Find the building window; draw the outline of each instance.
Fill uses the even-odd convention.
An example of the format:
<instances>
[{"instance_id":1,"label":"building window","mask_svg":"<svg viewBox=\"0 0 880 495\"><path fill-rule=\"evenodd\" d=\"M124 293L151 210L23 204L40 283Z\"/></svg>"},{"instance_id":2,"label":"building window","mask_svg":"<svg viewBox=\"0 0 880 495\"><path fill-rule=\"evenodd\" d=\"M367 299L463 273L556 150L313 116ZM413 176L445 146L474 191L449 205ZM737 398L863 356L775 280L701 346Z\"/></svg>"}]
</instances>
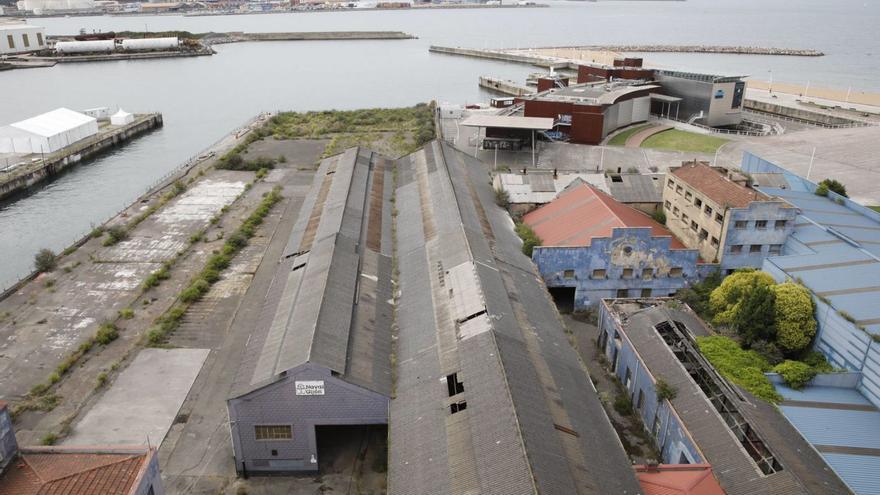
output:
<instances>
[{"instance_id":1,"label":"building window","mask_svg":"<svg viewBox=\"0 0 880 495\"><path fill-rule=\"evenodd\" d=\"M655 438L657 438L659 434L661 425L661 420L660 416L659 411L655 414L655 416L652 428L652 433Z\"/></svg>"},{"instance_id":2,"label":"building window","mask_svg":"<svg viewBox=\"0 0 880 495\"><path fill-rule=\"evenodd\" d=\"M775 229L778 230L782 230L786 228L787 222L786 220L779 220L775 221Z\"/></svg>"},{"instance_id":3,"label":"building window","mask_svg":"<svg viewBox=\"0 0 880 495\"><path fill-rule=\"evenodd\" d=\"M653 269L651 268L644 268L642 271L642 278L645 279L651 279L653 275Z\"/></svg>"},{"instance_id":4,"label":"building window","mask_svg":"<svg viewBox=\"0 0 880 495\"><path fill-rule=\"evenodd\" d=\"M39 33L36 33L36 37L37 39L38 45L43 46L44 44L42 33L37 32Z\"/></svg>"},{"instance_id":5,"label":"building window","mask_svg":"<svg viewBox=\"0 0 880 495\"><path fill-rule=\"evenodd\" d=\"M628 296L628 290L626 289L618 289L616 293L616 297L619 298L627 298Z\"/></svg>"},{"instance_id":6,"label":"building window","mask_svg":"<svg viewBox=\"0 0 880 495\"><path fill-rule=\"evenodd\" d=\"M741 245L731 245L730 247L730 251L728 251L732 254L738 254L742 252L743 246Z\"/></svg>"},{"instance_id":7,"label":"building window","mask_svg":"<svg viewBox=\"0 0 880 495\"><path fill-rule=\"evenodd\" d=\"M691 192L690 193L689 191L685 193L685 199L689 201L692 200L693 196Z\"/></svg>"},{"instance_id":8,"label":"building window","mask_svg":"<svg viewBox=\"0 0 880 495\"><path fill-rule=\"evenodd\" d=\"M665 209L669 210L673 207L671 207L671 203L669 201L665 201L664 205L665 207Z\"/></svg>"},{"instance_id":9,"label":"building window","mask_svg":"<svg viewBox=\"0 0 880 495\"><path fill-rule=\"evenodd\" d=\"M773 244L769 246L769 249L768 253L772 255L776 254L777 255L781 253L782 244Z\"/></svg>"},{"instance_id":10,"label":"building window","mask_svg":"<svg viewBox=\"0 0 880 495\"><path fill-rule=\"evenodd\" d=\"M673 215L677 217L679 216L679 211L678 207L674 207L673 210Z\"/></svg>"},{"instance_id":11,"label":"building window","mask_svg":"<svg viewBox=\"0 0 880 495\"><path fill-rule=\"evenodd\" d=\"M681 187L680 185L676 187L676 193L680 195L682 194L683 190L682 185Z\"/></svg>"},{"instance_id":12,"label":"building window","mask_svg":"<svg viewBox=\"0 0 880 495\"><path fill-rule=\"evenodd\" d=\"M694 205L697 207L702 207L702 200L699 198L695 198L694 201Z\"/></svg>"},{"instance_id":13,"label":"building window","mask_svg":"<svg viewBox=\"0 0 880 495\"><path fill-rule=\"evenodd\" d=\"M704 211L705 214L711 218L712 216L713 210L710 206L706 205Z\"/></svg>"},{"instance_id":14,"label":"building window","mask_svg":"<svg viewBox=\"0 0 880 495\"><path fill-rule=\"evenodd\" d=\"M22 38L24 47L26 48L30 47L30 44L29 39L27 34L22 34Z\"/></svg>"},{"instance_id":15,"label":"building window","mask_svg":"<svg viewBox=\"0 0 880 495\"><path fill-rule=\"evenodd\" d=\"M716 213L715 217L715 221L720 224L723 224L723 217L721 214L717 213Z\"/></svg>"},{"instance_id":16,"label":"building window","mask_svg":"<svg viewBox=\"0 0 880 495\"><path fill-rule=\"evenodd\" d=\"M760 253L762 248L762 245L751 245L750 248L749 252L752 253Z\"/></svg>"},{"instance_id":17,"label":"building window","mask_svg":"<svg viewBox=\"0 0 880 495\"><path fill-rule=\"evenodd\" d=\"M701 229L699 234L699 238L702 240L704 240L708 238L708 233L705 229Z\"/></svg>"},{"instance_id":18,"label":"building window","mask_svg":"<svg viewBox=\"0 0 880 495\"><path fill-rule=\"evenodd\" d=\"M457 373L453 373L446 376L448 392L449 398L460 393L463 393L464 391L463 383L457 379Z\"/></svg>"},{"instance_id":19,"label":"building window","mask_svg":"<svg viewBox=\"0 0 880 495\"><path fill-rule=\"evenodd\" d=\"M735 229L742 230L742 229L746 229L748 225L748 221L737 220L739 221L735 221Z\"/></svg>"},{"instance_id":20,"label":"building window","mask_svg":"<svg viewBox=\"0 0 880 495\"><path fill-rule=\"evenodd\" d=\"M689 218L687 214L682 213L681 218L681 219L686 225L689 219Z\"/></svg>"},{"instance_id":21,"label":"building window","mask_svg":"<svg viewBox=\"0 0 880 495\"><path fill-rule=\"evenodd\" d=\"M766 229L767 225L767 221L765 220L757 220L755 223L755 228L758 229Z\"/></svg>"},{"instance_id":22,"label":"building window","mask_svg":"<svg viewBox=\"0 0 880 495\"><path fill-rule=\"evenodd\" d=\"M627 279L629 279L633 277L633 269L631 268L624 268L622 272L622 278Z\"/></svg>"},{"instance_id":23,"label":"building window","mask_svg":"<svg viewBox=\"0 0 880 495\"><path fill-rule=\"evenodd\" d=\"M710 241L712 246L716 247L719 245L719 241L716 237L712 236Z\"/></svg>"},{"instance_id":24,"label":"building window","mask_svg":"<svg viewBox=\"0 0 880 495\"><path fill-rule=\"evenodd\" d=\"M10 49L14 49L15 47L14 39L12 35L7 35L7 39L8 43Z\"/></svg>"},{"instance_id":25,"label":"building window","mask_svg":"<svg viewBox=\"0 0 880 495\"><path fill-rule=\"evenodd\" d=\"M672 277L681 277L683 274L683 268L679 267L674 267L670 269L669 276Z\"/></svg>"},{"instance_id":26,"label":"building window","mask_svg":"<svg viewBox=\"0 0 880 495\"><path fill-rule=\"evenodd\" d=\"M259 441L284 440L292 440L292 425L255 425L255 438Z\"/></svg>"},{"instance_id":27,"label":"building window","mask_svg":"<svg viewBox=\"0 0 880 495\"><path fill-rule=\"evenodd\" d=\"M644 392L641 388L639 391L636 407L637 409L641 410L644 404Z\"/></svg>"},{"instance_id":28,"label":"building window","mask_svg":"<svg viewBox=\"0 0 880 495\"><path fill-rule=\"evenodd\" d=\"M673 189L674 187L674 181L671 179L670 178L667 182L667 184L668 188Z\"/></svg>"},{"instance_id":29,"label":"building window","mask_svg":"<svg viewBox=\"0 0 880 495\"><path fill-rule=\"evenodd\" d=\"M698 225L695 221L691 221L690 225L691 231L692 229L695 233L696 232L699 230L699 226Z\"/></svg>"},{"instance_id":30,"label":"building window","mask_svg":"<svg viewBox=\"0 0 880 495\"><path fill-rule=\"evenodd\" d=\"M590 278L597 279L602 279L606 278L606 271L603 269L594 269L592 272L592 277Z\"/></svg>"},{"instance_id":31,"label":"building window","mask_svg":"<svg viewBox=\"0 0 880 495\"><path fill-rule=\"evenodd\" d=\"M454 403L450 405L450 410L451 414L455 414L466 409L467 405L466 401L459 401L461 402Z\"/></svg>"},{"instance_id":32,"label":"building window","mask_svg":"<svg viewBox=\"0 0 880 495\"><path fill-rule=\"evenodd\" d=\"M645 289L641 289L641 297L651 297L652 293L652 289L650 288L643 288Z\"/></svg>"},{"instance_id":33,"label":"building window","mask_svg":"<svg viewBox=\"0 0 880 495\"><path fill-rule=\"evenodd\" d=\"M567 270L564 270L563 275L565 279L574 279L575 277L575 270L571 269Z\"/></svg>"},{"instance_id":34,"label":"building window","mask_svg":"<svg viewBox=\"0 0 880 495\"><path fill-rule=\"evenodd\" d=\"M625 377L624 384L627 390L629 390L631 386L632 382L631 378L631 371L629 367L627 367L625 371Z\"/></svg>"}]
</instances>

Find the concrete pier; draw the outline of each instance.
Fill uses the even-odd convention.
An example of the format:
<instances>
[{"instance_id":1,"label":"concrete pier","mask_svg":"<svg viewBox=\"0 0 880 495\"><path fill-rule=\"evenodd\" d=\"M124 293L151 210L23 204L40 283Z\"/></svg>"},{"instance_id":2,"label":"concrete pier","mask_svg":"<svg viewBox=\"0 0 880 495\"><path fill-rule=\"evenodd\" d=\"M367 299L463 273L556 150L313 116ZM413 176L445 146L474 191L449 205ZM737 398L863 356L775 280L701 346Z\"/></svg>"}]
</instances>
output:
<instances>
[{"instance_id":1,"label":"concrete pier","mask_svg":"<svg viewBox=\"0 0 880 495\"><path fill-rule=\"evenodd\" d=\"M13 159L28 162L4 172L5 166L0 168L0 200L4 199L13 194L48 179L78 162L106 149L124 142L151 129L162 126L163 122L161 113L138 114L133 122L123 126L100 130L98 134L74 144L66 148L44 156L36 155L19 156ZM6 160L13 166L12 158Z\"/></svg>"},{"instance_id":2,"label":"concrete pier","mask_svg":"<svg viewBox=\"0 0 880 495\"><path fill-rule=\"evenodd\" d=\"M469 49L456 47L430 46L429 51L433 53L440 53L478 58L520 63L546 68L561 69L568 69L577 70L577 64L565 61L555 61L545 57L539 57L493 50Z\"/></svg>"},{"instance_id":3,"label":"concrete pier","mask_svg":"<svg viewBox=\"0 0 880 495\"><path fill-rule=\"evenodd\" d=\"M519 85L512 81L485 76L480 76L479 81L479 85L484 88L500 93L511 96L521 96L535 93L537 89L526 86Z\"/></svg>"}]
</instances>

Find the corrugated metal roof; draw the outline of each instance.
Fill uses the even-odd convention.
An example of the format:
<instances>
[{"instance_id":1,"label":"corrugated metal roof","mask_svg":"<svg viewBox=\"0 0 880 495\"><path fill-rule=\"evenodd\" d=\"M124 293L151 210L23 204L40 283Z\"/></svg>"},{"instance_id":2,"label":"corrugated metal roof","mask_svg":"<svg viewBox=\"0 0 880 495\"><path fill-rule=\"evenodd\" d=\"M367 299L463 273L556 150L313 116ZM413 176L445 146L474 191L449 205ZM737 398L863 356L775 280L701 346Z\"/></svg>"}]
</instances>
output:
<instances>
[{"instance_id":1,"label":"corrugated metal roof","mask_svg":"<svg viewBox=\"0 0 880 495\"><path fill-rule=\"evenodd\" d=\"M880 480L878 480L878 473L880 473L880 457L872 456L862 456L842 454L835 454L827 453L822 455L833 468L846 482L856 495L880 495Z\"/></svg>"},{"instance_id":2,"label":"corrugated metal roof","mask_svg":"<svg viewBox=\"0 0 880 495\"><path fill-rule=\"evenodd\" d=\"M525 174L507 173L495 175L494 185L503 189L508 193L509 202L513 204L523 203L534 204L545 204L556 198L557 194L574 182L580 180L587 182L599 188L605 192L610 193L604 174L597 174L558 172L554 179L552 170L530 170ZM552 188L548 186L548 182L552 183Z\"/></svg>"},{"instance_id":3,"label":"corrugated metal roof","mask_svg":"<svg viewBox=\"0 0 880 495\"><path fill-rule=\"evenodd\" d=\"M613 174L607 177L607 185L611 196L616 200L622 203L662 203L663 174Z\"/></svg>"},{"instance_id":4,"label":"corrugated metal roof","mask_svg":"<svg viewBox=\"0 0 880 495\"><path fill-rule=\"evenodd\" d=\"M671 237L671 249L685 249L684 245L674 237L672 233L644 213L622 204L589 184L581 183L566 190L555 200L525 215L522 220L531 227L542 241L544 246L590 246L592 238L610 237L614 228L650 227L653 237Z\"/></svg>"},{"instance_id":5,"label":"corrugated metal roof","mask_svg":"<svg viewBox=\"0 0 880 495\"><path fill-rule=\"evenodd\" d=\"M492 127L512 129L539 130L551 130L554 125L554 119L550 118L495 115L473 115L460 122L460 126L475 127Z\"/></svg>"},{"instance_id":6,"label":"corrugated metal roof","mask_svg":"<svg viewBox=\"0 0 880 495\"><path fill-rule=\"evenodd\" d=\"M573 349L569 345L554 308L531 263L515 248L519 243L508 214L494 204L494 193L485 179L484 164L437 141L399 161L397 201L397 249L400 274L398 320L396 397L391 401L390 432L389 494L503 493L508 494L636 494L640 489L620 444ZM465 391L449 398L445 377L453 372ZM453 414L449 404L466 401L466 409ZM577 436L556 429L554 423L577 432ZM461 323L461 315L474 312L473 316Z\"/></svg>"},{"instance_id":7,"label":"corrugated metal roof","mask_svg":"<svg viewBox=\"0 0 880 495\"><path fill-rule=\"evenodd\" d=\"M383 188L388 179L384 165L373 167L383 159L370 152L352 148L321 163L285 250L278 276L270 289L266 305L236 380L235 395L242 395L274 381L283 372L307 363L320 365L337 373L345 380L386 395L391 395L391 284L390 233L385 225L391 221L390 211L391 188Z\"/></svg>"}]
</instances>

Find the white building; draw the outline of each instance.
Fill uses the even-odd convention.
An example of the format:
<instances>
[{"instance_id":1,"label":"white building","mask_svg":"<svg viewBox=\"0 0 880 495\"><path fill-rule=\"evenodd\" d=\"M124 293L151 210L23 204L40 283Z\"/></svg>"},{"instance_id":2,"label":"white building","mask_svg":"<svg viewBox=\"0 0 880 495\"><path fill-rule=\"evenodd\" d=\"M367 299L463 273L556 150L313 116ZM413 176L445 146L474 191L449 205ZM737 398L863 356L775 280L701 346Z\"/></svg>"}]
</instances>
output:
<instances>
[{"instance_id":1,"label":"white building","mask_svg":"<svg viewBox=\"0 0 880 495\"><path fill-rule=\"evenodd\" d=\"M19 10L33 11L38 14L45 11L58 10L75 10L90 9L94 8L95 4L93 0L22 0L17 2L17 6Z\"/></svg>"},{"instance_id":2,"label":"white building","mask_svg":"<svg viewBox=\"0 0 880 495\"><path fill-rule=\"evenodd\" d=\"M21 22L15 22L5 23L0 20L0 55L6 55L24 53L40 50L46 48L45 39L45 28L31 25Z\"/></svg>"},{"instance_id":3,"label":"white building","mask_svg":"<svg viewBox=\"0 0 880 495\"><path fill-rule=\"evenodd\" d=\"M95 118L64 108L60 108L26 120L0 127L0 153L14 153L23 154L55 152L98 133L98 126Z\"/></svg>"}]
</instances>

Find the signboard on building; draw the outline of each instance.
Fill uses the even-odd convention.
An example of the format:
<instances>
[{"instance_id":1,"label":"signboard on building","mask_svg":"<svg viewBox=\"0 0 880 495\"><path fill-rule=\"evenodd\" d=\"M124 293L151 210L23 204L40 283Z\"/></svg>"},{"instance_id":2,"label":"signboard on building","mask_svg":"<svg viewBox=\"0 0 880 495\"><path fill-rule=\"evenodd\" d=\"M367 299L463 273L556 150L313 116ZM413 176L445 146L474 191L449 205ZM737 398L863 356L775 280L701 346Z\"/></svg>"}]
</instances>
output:
<instances>
[{"instance_id":1,"label":"signboard on building","mask_svg":"<svg viewBox=\"0 0 880 495\"><path fill-rule=\"evenodd\" d=\"M303 396L324 395L325 393L324 381L296 381L295 386L296 396Z\"/></svg>"}]
</instances>

